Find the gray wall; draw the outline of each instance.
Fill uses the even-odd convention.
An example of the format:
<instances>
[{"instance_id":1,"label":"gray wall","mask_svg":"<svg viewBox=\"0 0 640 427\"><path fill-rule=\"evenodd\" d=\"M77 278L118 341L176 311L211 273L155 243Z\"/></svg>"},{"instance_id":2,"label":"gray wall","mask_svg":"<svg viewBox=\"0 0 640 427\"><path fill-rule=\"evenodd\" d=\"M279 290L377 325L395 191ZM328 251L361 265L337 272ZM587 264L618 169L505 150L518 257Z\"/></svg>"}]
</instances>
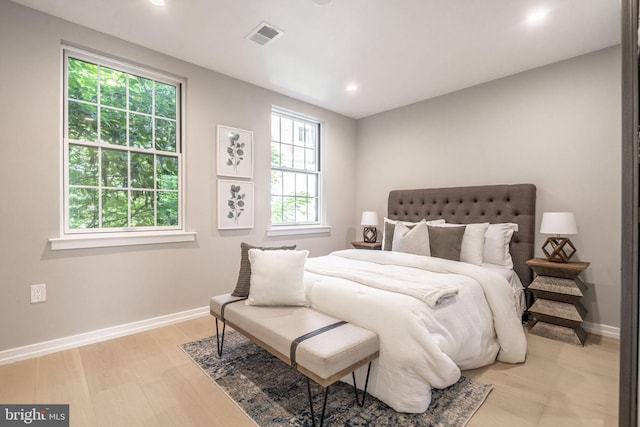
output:
<instances>
[{"instance_id":1,"label":"gray wall","mask_svg":"<svg viewBox=\"0 0 640 427\"><path fill-rule=\"evenodd\" d=\"M357 210L377 210L381 216L386 212L386 196L391 189L510 183L534 183L537 187L537 228L544 211L574 211L580 234L571 238L578 251L576 260L592 262L582 277L589 287L583 303L589 312L586 321L619 328L620 280L620 190L621 186L620 141L621 115L620 84L620 47L613 47L593 53L369 117L358 121ZM547 236L538 235L536 239L537 255L542 256L541 246Z\"/></svg>"},{"instance_id":2,"label":"gray wall","mask_svg":"<svg viewBox=\"0 0 640 427\"><path fill-rule=\"evenodd\" d=\"M317 255L348 247L354 236L355 192L356 122L351 119L277 94L20 6L5 0L0 0L0 130L0 183L0 350L7 349L205 306L210 296L231 290L235 284L239 262L240 242L276 244L293 242ZM85 250L50 251L48 239L59 235L60 207L61 40L148 65L187 78L186 111L186 205L188 230L197 232L197 243L171 244ZM319 118L325 122L325 155L332 160L325 163L325 189L328 196L327 221L333 228L330 236L271 238L264 236L269 223L270 149L270 111L273 104ZM217 124L233 126L254 131L255 185L256 205L254 230L217 231L216 204L217 179L214 155ZM47 283L47 303L29 304L29 285Z\"/></svg>"}]
</instances>

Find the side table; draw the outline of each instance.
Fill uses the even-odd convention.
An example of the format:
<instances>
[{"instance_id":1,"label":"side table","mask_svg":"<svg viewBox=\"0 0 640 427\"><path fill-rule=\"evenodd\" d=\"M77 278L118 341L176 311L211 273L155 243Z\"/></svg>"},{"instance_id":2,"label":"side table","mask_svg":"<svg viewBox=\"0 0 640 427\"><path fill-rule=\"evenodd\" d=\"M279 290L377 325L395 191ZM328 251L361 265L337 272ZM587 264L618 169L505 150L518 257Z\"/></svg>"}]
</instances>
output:
<instances>
[{"instance_id":1,"label":"side table","mask_svg":"<svg viewBox=\"0 0 640 427\"><path fill-rule=\"evenodd\" d=\"M382 246L382 242L370 242L372 243L361 241L353 241L355 242L351 242L351 244L354 248L359 249L381 250Z\"/></svg>"},{"instance_id":2,"label":"side table","mask_svg":"<svg viewBox=\"0 0 640 427\"><path fill-rule=\"evenodd\" d=\"M559 340L582 346L586 338L586 333L581 326L587 313L586 308L579 302L586 289L586 287L578 276L582 272L589 266L589 262L571 262L565 263L551 262L541 258L533 258L526 262L536 274L534 281L528 287L535 297L533 305L529 308L529 312L534 316L535 323L529 332L536 335Z\"/></svg>"}]
</instances>

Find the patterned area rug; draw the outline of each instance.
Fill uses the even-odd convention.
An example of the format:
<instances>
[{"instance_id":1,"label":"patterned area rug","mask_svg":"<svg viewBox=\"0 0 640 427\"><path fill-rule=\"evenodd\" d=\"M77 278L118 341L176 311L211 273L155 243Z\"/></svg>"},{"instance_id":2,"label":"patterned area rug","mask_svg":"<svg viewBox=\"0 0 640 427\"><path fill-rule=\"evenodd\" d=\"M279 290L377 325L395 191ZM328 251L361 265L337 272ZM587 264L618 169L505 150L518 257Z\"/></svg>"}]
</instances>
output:
<instances>
[{"instance_id":1,"label":"patterned area rug","mask_svg":"<svg viewBox=\"0 0 640 427\"><path fill-rule=\"evenodd\" d=\"M182 345L182 349L260 426L310 426L311 424L305 377L238 333L226 331L222 358L217 357L215 336ZM324 425L330 426L418 426L449 427L464 426L484 401L493 387L468 378L462 377L457 383L443 390L433 389L431 405L424 414L412 414L398 413L371 395L367 395L364 407L360 408L354 401L353 386L340 382L331 385L328 399ZM318 420L322 405L323 388L311 381L315 412Z\"/></svg>"}]
</instances>

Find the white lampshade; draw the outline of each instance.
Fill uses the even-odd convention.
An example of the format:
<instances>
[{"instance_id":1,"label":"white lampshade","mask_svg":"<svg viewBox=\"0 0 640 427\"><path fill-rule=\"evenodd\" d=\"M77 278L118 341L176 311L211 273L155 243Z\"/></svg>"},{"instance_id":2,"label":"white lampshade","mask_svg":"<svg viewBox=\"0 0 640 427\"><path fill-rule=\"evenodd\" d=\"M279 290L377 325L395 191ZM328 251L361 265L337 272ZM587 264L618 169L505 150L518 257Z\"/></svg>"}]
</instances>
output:
<instances>
[{"instance_id":1,"label":"white lampshade","mask_svg":"<svg viewBox=\"0 0 640 427\"><path fill-rule=\"evenodd\" d=\"M362 214L361 221L361 225L370 226L377 226L379 223L378 216L377 212L369 211L364 211Z\"/></svg>"},{"instance_id":2,"label":"white lampshade","mask_svg":"<svg viewBox=\"0 0 640 427\"><path fill-rule=\"evenodd\" d=\"M543 214L540 229L540 233L544 234L569 235L578 234L577 224L576 223L574 214L571 212L545 212Z\"/></svg>"}]
</instances>

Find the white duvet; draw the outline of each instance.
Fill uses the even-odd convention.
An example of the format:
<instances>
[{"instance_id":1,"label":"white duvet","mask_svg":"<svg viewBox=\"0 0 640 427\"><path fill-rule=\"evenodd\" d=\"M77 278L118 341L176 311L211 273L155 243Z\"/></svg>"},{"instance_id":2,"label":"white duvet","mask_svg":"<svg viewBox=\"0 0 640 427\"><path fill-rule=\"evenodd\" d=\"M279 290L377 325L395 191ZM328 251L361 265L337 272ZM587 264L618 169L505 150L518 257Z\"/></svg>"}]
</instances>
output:
<instances>
[{"instance_id":1,"label":"white duvet","mask_svg":"<svg viewBox=\"0 0 640 427\"><path fill-rule=\"evenodd\" d=\"M343 250L326 256L308 259L305 268L305 285L310 307L376 332L380 340L380 357L373 363L367 391L399 412L421 413L428 408L431 398L431 387L443 388L453 384L461 377L460 369L472 369L493 363L497 359L509 363L524 362L526 354L526 340L518 311L514 303L512 286L496 272L476 265L405 253L361 250ZM358 375L359 384L363 384L365 370L361 369Z\"/></svg>"}]
</instances>

